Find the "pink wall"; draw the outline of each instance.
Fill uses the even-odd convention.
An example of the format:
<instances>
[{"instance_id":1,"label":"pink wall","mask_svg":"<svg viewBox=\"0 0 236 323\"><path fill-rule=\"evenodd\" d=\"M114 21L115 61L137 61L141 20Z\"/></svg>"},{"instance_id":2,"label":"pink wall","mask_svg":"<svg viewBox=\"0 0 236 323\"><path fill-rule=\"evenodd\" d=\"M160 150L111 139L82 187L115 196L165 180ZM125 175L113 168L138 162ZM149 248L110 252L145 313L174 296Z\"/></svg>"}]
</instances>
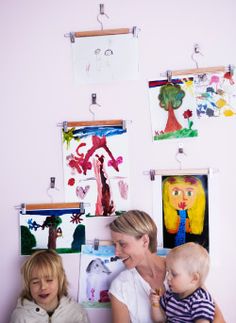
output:
<instances>
[{"instance_id":1,"label":"pink wall","mask_svg":"<svg viewBox=\"0 0 236 323\"><path fill-rule=\"evenodd\" d=\"M1 157L0 162L1 182L1 214L0 239L1 244L0 279L1 292L0 301L0 323L7 323L20 289L20 265L24 259L19 254L18 216L14 206L24 203L38 203L47 201L46 191L51 176L55 176L57 187L60 188L59 197L63 202L63 187L62 154L60 132L57 123L67 120L92 120L88 108L91 101L91 93L97 93L98 102L102 105L97 112L96 119L111 119L120 118L133 121L129 126L130 146L132 207L144 209L152 215L153 206L152 184L149 179L143 172L150 169L173 168L179 167L174 157L180 141L175 140L156 143L151 142L151 129L147 88L147 80L157 78L168 69L183 69L195 67L191 57L194 44L198 43L203 54L201 66L211 66L235 64L236 46L232 36L236 27L235 13L236 5L234 0L166 1L108 0L103 2L110 19L104 20L104 29L138 26L141 30L139 38L141 80L129 82L75 86L72 77L70 43L64 34L73 31L100 29L96 17L99 11L99 1L67 0L0 0L0 73ZM236 257L234 248L236 223L234 206L235 196L235 174L236 156L235 152L236 122L235 118L228 119L200 120L199 125L200 136L195 139L182 140L187 155L183 167L190 168L210 167L220 169L213 177L214 189L211 196L210 218L211 224L210 238L212 266L207 285L219 304L228 322L236 322L236 314L232 305L234 297ZM76 298L77 284L77 277L74 264L79 262L79 255L67 255L63 257L71 287L71 294ZM99 313L91 310L89 314L93 323L110 323L110 310L100 310ZM106 237L105 220L100 229Z\"/></svg>"}]
</instances>

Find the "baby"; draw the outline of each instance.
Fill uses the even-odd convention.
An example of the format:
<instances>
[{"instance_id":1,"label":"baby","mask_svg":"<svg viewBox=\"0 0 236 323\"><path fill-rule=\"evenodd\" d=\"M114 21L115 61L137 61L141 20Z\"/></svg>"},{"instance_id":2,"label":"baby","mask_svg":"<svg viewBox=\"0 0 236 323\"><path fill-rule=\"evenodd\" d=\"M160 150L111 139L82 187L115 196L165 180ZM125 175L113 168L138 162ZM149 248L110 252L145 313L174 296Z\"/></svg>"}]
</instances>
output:
<instances>
[{"instance_id":1,"label":"baby","mask_svg":"<svg viewBox=\"0 0 236 323\"><path fill-rule=\"evenodd\" d=\"M152 306L152 317L155 322L198 322L205 323L213 321L215 312L215 306L211 295L202 287L207 276L209 269L209 255L206 249L197 243L189 242L176 247L171 250L166 257L167 277L169 288L161 297L157 291L150 294L150 298Z\"/></svg>"}]
</instances>

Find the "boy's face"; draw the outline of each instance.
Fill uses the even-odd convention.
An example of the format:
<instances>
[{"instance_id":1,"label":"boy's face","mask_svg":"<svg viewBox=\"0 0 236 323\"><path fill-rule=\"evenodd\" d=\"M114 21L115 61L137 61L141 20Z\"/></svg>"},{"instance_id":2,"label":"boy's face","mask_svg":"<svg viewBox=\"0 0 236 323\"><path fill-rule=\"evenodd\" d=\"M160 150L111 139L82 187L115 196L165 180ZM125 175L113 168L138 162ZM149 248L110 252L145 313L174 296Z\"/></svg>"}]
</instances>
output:
<instances>
[{"instance_id":1,"label":"boy's face","mask_svg":"<svg viewBox=\"0 0 236 323\"><path fill-rule=\"evenodd\" d=\"M178 294L180 298L184 298L193 293L198 286L198 277L196 274L192 274L188 272L184 266L184 259L180 260L167 259L167 279L170 290L174 293Z\"/></svg>"},{"instance_id":2,"label":"boy's face","mask_svg":"<svg viewBox=\"0 0 236 323\"><path fill-rule=\"evenodd\" d=\"M57 307L58 303L58 289L59 287L58 278L50 275L45 275L47 274L43 273L36 268L35 267L32 271L30 282L30 289L31 295L35 302L40 306L47 311L52 311Z\"/></svg>"}]
</instances>

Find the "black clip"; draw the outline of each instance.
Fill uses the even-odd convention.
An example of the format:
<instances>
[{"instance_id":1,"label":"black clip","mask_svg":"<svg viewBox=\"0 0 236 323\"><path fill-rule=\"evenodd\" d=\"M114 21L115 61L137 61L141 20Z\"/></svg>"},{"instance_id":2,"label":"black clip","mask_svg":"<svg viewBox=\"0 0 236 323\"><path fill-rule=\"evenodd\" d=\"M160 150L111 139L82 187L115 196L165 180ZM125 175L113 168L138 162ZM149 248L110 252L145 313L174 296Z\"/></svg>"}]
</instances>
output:
<instances>
[{"instance_id":1,"label":"black clip","mask_svg":"<svg viewBox=\"0 0 236 323\"><path fill-rule=\"evenodd\" d=\"M155 180L155 170L154 169L150 169L149 173L150 175L150 180L153 181Z\"/></svg>"},{"instance_id":2,"label":"black clip","mask_svg":"<svg viewBox=\"0 0 236 323\"><path fill-rule=\"evenodd\" d=\"M98 250L99 246L99 239L94 239L94 250Z\"/></svg>"}]
</instances>

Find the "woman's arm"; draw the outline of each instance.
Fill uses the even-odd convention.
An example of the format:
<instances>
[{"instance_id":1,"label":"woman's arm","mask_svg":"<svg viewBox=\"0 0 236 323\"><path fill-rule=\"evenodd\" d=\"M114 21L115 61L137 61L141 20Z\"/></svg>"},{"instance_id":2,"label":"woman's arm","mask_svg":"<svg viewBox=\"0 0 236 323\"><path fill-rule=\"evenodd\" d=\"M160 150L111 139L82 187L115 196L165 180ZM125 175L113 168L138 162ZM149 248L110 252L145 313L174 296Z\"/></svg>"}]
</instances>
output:
<instances>
[{"instance_id":1,"label":"woman's arm","mask_svg":"<svg viewBox=\"0 0 236 323\"><path fill-rule=\"evenodd\" d=\"M215 314L213 323L226 323L226 321L225 321L222 313L218 305L215 303Z\"/></svg>"},{"instance_id":2,"label":"woman's arm","mask_svg":"<svg viewBox=\"0 0 236 323\"><path fill-rule=\"evenodd\" d=\"M112 311L112 323L130 323L130 318L128 309L126 305L118 300L116 297L111 294L108 296L110 296Z\"/></svg>"}]
</instances>

